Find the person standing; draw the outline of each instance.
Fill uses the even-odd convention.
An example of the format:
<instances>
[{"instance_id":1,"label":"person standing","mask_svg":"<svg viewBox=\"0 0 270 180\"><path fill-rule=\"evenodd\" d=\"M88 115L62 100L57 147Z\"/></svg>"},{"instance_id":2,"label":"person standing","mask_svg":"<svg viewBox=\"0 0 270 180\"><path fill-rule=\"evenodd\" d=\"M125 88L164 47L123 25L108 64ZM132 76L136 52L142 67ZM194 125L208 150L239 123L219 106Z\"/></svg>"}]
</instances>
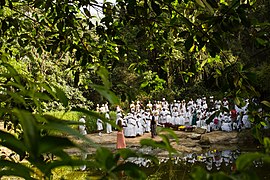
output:
<instances>
[{"instance_id":1,"label":"person standing","mask_svg":"<svg viewBox=\"0 0 270 180\"><path fill-rule=\"evenodd\" d=\"M82 116L79 120L79 121L81 124L79 126L79 130L80 134L85 135L87 134L85 123L86 123L85 118L85 116Z\"/></svg>"},{"instance_id":2,"label":"person standing","mask_svg":"<svg viewBox=\"0 0 270 180\"><path fill-rule=\"evenodd\" d=\"M117 122L117 124L119 127L117 134L117 140L116 149L119 149L126 148L126 144L124 135L123 131L124 123L122 118L120 118Z\"/></svg>"},{"instance_id":3,"label":"person standing","mask_svg":"<svg viewBox=\"0 0 270 180\"><path fill-rule=\"evenodd\" d=\"M155 117L152 113L151 118L151 125L150 123L151 131L151 137L154 138L157 134L156 130L157 122Z\"/></svg>"},{"instance_id":4,"label":"person standing","mask_svg":"<svg viewBox=\"0 0 270 180\"><path fill-rule=\"evenodd\" d=\"M194 126L192 125L197 125L197 119L198 121L197 113L196 109L195 109L192 116L192 121L191 125Z\"/></svg>"},{"instance_id":5,"label":"person standing","mask_svg":"<svg viewBox=\"0 0 270 180\"><path fill-rule=\"evenodd\" d=\"M106 131L108 134L112 133L112 125L110 123L110 117L109 112L106 112L105 117L108 121L107 123L106 121Z\"/></svg>"},{"instance_id":6,"label":"person standing","mask_svg":"<svg viewBox=\"0 0 270 180\"><path fill-rule=\"evenodd\" d=\"M146 125L145 133L146 132L147 133L151 131L151 118L152 116L150 110L146 110L148 111L145 111Z\"/></svg>"},{"instance_id":7,"label":"person standing","mask_svg":"<svg viewBox=\"0 0 270 180\"><path fill-rule=\"evenodd\" d=\"M99 132L99 136L103 135L101 133L101 132L103 129L103 121L99 118L98 118L96 123L97 125L97 131Z\"/></svg>"}]
</instances>

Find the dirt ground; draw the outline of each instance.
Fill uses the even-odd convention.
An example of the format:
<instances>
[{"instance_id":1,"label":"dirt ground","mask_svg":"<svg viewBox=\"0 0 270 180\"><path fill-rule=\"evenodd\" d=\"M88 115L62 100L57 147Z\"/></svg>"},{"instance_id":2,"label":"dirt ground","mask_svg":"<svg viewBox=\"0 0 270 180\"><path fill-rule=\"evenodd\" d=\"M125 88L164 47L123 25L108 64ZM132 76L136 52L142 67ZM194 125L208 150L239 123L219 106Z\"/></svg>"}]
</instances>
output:
<instances>
[{"instance_id":1,"label":"dirt ground","mask_svg":"<svg viewBox=\"0 0 270 180\"><path fill-rule=\"evenodd\" d=\"M183 153L201 152L206 148L213 148L226 149L229 145L231 149L235 149L237 145L237 132L232 132L230 133L219 131L208 133L203 133L196 131L191 132L179 131L174 131L177 137L178 137L179 143L173 138L170 139L171 144L178 152ZM103 132L101 136L97 133L88 134L85 136L94 142L97 145L111 149L116 151L116 145L117 131L113 131L112 133L108 134ZM152 139L155 141L162 141L161 136L156 136L155 138L151 138L151 133L146 133L141 136L138 136L134 138L125 138L127 148L136 149L145 148L140 145L140 141L143 139ZM76 138L72 138L75 142L82 145L90 155L91 153L95 152L96 148L91 144L86 144ZM70 154L79 154L81 150L74 148L70 148L65 150ZM11 153L10 150L0 146L0 152ZM201 143L201 139L205 139L211 143L206 145ZM3 131L3 122L0 123L0 127ZM165 152L162 150L161 154ZM231 139L233 141L227 141Z\"/></svg>"}]
</instances>

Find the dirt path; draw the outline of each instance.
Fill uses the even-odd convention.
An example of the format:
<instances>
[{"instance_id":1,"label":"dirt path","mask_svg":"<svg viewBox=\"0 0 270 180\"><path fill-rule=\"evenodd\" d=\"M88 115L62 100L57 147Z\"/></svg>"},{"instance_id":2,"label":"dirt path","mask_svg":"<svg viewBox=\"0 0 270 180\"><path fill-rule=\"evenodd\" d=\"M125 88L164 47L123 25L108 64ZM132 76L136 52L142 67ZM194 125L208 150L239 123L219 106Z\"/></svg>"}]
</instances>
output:
<instances>
[{"instance_id":1,"label":"dirt path","mask_svg":"<svg viewBox=\"0 0 270 180\"><path fill-rule=\"evenodd\" d=\"M238 135L236 132L230 132L230 133L219 131L204 134L196 131L192 132L174 131L178 138L179 142L178 144L174 139L170 139L172 145L178 152L183 153L202 152L206 148L225 149L229 147L232 149L237 149ZM96 144L116 151L116 143L117 131L113 131L111 134L103 133L100 137L98 133L87 134L86 137L92 140ZM127 146L127 148L136 149L138 150L146 147L141 147L140 142L143 139L151 139L151 133L145 133L144 135L133 138L125 138ZM93 153L96 149L93 145L89 144L83 144L88 153ZM71 148L66 150L69 154L80 154L80 150L76 148ZM4 147L0 146L0 152L4 152L8 154L12 152ZM161 136L156 136L158 137L153 138L154 141L162 141ZM82 141L74 138L72 138L76 143L80 144L84 143ZM159 153L166 155L166 152L160 150ZM206 145L201 143L203 138L204 142L209 142ZM4 123L0 122L0 127L2 127Z\"/></svg>"},{"instance_id":2,"label":"dirt path","mask_svg":"<svg viewBox=\"0 0 270 180\"><path fill-rule=\"evenodd\" d=\"M226 140L226 138L233 139L237 138L237 133L235 132L228 133L220 131L204 134L202 134L195 132L174 131L178 138L179 142L178 144L174 138L170 139L171 144L179 153L183 153L202 152L206 148L210 148L211 146L214 148L225 149L230 146L231 149L235 149L235 141L230 144L230 142ZM110 134L103 133L100 137L98 133L90 134L86 134L87 138L91 139L93 142L103 147L106 147L115 151L116 147L116 136L118 132L114 131ZM150 133L145 133L144 135L133 138L125 138L127 146L127 148L135 149L139 150L145 147L141 147L140 142L143 139L152 139ZM209 137L213 136L214 138L219 137L217 142L212 142L212 145L204 145L200 144L201 136L205 136ZM87 150L90 154L96 150L91 146L87 146ZM72 154L78 152L74 149L68 149L67 151ZM161 137L157 136L157 137L153 138L154 141L162 141ZM158 155L165 155L168 153L160 150Z\"/></svg>"}]
</instances>

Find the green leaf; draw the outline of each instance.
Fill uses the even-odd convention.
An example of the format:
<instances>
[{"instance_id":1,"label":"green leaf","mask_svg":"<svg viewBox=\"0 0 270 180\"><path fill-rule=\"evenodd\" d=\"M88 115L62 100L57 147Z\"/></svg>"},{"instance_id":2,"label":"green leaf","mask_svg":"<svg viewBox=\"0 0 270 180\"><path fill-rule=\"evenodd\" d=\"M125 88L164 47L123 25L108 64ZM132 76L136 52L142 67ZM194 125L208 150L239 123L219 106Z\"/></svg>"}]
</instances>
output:
<instances>
[{"instance_id":1,"label":"green leaf","mask_svg":"<svg viewBox=\"0 0 270 180\"><path fill-rule=\"evenodd\" d=\"M60 132L75 136L76 137L80 138L86 142L87 142L93 146L96 147L98 146L90 139L83 135L79 133L79 131L72 128L67 125L72 124L80 124L77 122L71 121L58 119L52 116L48 115L44 115L44 118L49 122L44 124L40 127L45 130L56 130Z\"/></svg>"},{"instance_id":2,"label":"green leaf","mask_svg":"<svg viewBox=\"0 0 270 180\"><path fill-rule=\"evenodd\" d=\"M37 157L38 147L39 142L40 138L40 133L37 127L36 121L34 117L30 112L22 110L17 109L13 109L14 114L16 115L19 120L21 125L22 125L23 131L23 139L28 150L28 151L32 152L29 154Z\"/></svg>"},{"instance_id":3,"label":"green leaf","mask_svg":"<svg viewBox=\"0 0 270 180\"><path fill-rule=\"evenodd\" d=\"M220 111L217 111L211 115L206 121L206 124L210 124L213 120L215 117L219 115Z\"/></svg>"},{"instance_id":4,"label":"green leaf","mask_svg":"<svg viewBox=\"0 0 270 180\"><path fill-rule=\"evenodd\" d=\"M8 91L7 94L11 96L14 102L15 102L19 104L24 104L22 105L26 106L26 103L24 98L18 93L16 93Z\"/></svg>"},{"instance_id":5,"label":"green leaf","mask_svg":"<svg viewBox=\"0 0 270 180\"><path fill-rule=\"evenodd\" d=\"M172 153L176 153L177 152L176 149L175 149L171 146L170 141L168 136L164 134L159 134L159 135L162 139L166 146L166 150L171 154Z\"/></svg>"},{"instance_id":6,"label":"green leaf","mask_svg":"<svg viewBox=\"0 0 270 180\"><path fill-rule=\"evenodd\" d=\"M204 8L205 8L205 7L204 3L200 0L195 0L197 4Z\"/></svg>"},{"instance_id":7,"label":"green leaf","mask_svg":"<svg viewBox=\"0 0 270 180\"><path fill-rule=\"evenodd\" d=\"M114 93L106 87L104 86L97 85L91 84L90 86L93 88L97 91L104 97L112 104L119 104L119 100L115 94L116 93Z\"/></svg>"},{"instance_id":8,"label":"green leaf","mask_svg":"<svg viewBox=\"0 0 270 180\"><path fill-rule=\"evenodd\" d=\"M105 87L108 89L111 87L111 84L109 80L109 73L107 69L105 67L101 66L98 68L97 74L100 76Z\"/></svg>"},{"instance_id":9,"label":"green leaf","mask_svg":"<svg viewBox=\"0 0 270 180\"><path fill-rule=\"evenodd\" d=\"M268 42L260 38L256 38L256 40L260 45L264 45Z\"/></svg>"},{"instance_id":10,"label":"green leaf","mask_svg":"<svg viewBox=\"0 0 270 180\"><path fill-rule=\"evenodd\" d=\"M140 144L143 146L150 146L154 148L157 148L166 149L166 145L163 141L159 142L157 142L151 139L142 139L141 141L140 139Z\"/></svg>"},{"instance_id":11,"label":"green leaf","mask_svg":"<svg viewBox=\"0 0 270 180\"><path fill-rule=\"evenodd\" d=\"M165 132L169 134L167 135L169 135L175 139L176 143L179 143L179 138L178 138L176 133L171 129L167 128L159 128L157 129L158 133L161 133Z\"/></svg>"},{"instance_id":12,"label":"green leaf","mask_svg":"<svg viewBox=\"0 0 270 180\"><path fill-rule=\"evenodd\" d=\"M270 107L270 102L268 101L262 101L261 104L266 105L264 106Z\"/></svg>"},{"instance_id":13,"label":"green leaf","mask_svg":"<svg viewBox=\"0 0 270 180\"><path fill-rule=\"evenodd\" d=\"M34 95L34 97L36 97L41 100L45 100L50 101L51 99L47 94L39 92L35 92Z\"/></svg>"},{"instance_id":14,"label":"green leaf","mask_svg":"<svg viewBox=\"0 0 270 180\"><path fill-rule=\"evenodd\" d=\"M146 88L144 87L148 86L149 82L146 81L144 82L139 86L142 88Z\"/></svg>"},{"instance_id":15,"label":"green leaf","mask_svg":"<svg viewBox=\"0 0 270 180\"><path fill-rule=\"evenodd\" d=\"M219 69L215 69L217 74L220 76L222 75L221 71Z\"/></svg>"},{"instance_id":16,"label":"green leaf","mask_svg":"<svg viewBox=\"0 0 270 180\"><path fill-rule=\"evenodd\" d=\"M66 107L68 106L68 99L66 95L63 90L56 86L54 86L55 90L56 90L56 94L61 103Z\"/></svg>"},{"instance_id":17,"label":"green leaf","mask_svg":"<svg viewBox=\"0 0 270 180\"><path fill-rule=\"evenodd\" d=\"M217 1L213 0L206 0L207 4L208 2L212 8L218 8L218 4Z\"/></svg>"},{"instance_id":18,"label":"green leaf","mask_svg":"<svg viewBox=\"0 0 270 180\"><path fill-rule=\"evenodd\" d=\"M212 7L207 1L208 0L202 0L208 11L212 14L214 13L214 11Z\"/></svg>"},{"instance_id":19,"label":"green leaf","mask_svg":"<svg viewBox=\"0 0 270 180\"><path fill-rule=\"evenodd\" d=\"M115 161L113 160L114 158L113 159L113 154L109 149L102 147L101 147L97 149L95 157L96 161L100 166L104 170L109 170L113 168L113 167L117 165Z\"/></svg>"},{"instance_id":20,"label":"green leaf","mask_svg":"<svg viewBox=\"0 0 270 180\"><path fill-rule=\"evenodd\" d=\"M51 87L46 83L44 83L40 84L41 87L45 89L48 93L54 97L54 99L57 99L56 95L53 91Z\"/></svg>"},{"instance_id":21,"label":"green leaf","mask_svg":"<svg viewBox=\"0 0 270 180\"><path fill-rule=\"evenodd\" d=\"M71 147L75 147L75 144L67 138L65 137L47 136L45 136L41 138L41 142L39 148L39 152L40 154L54 152Z\"/></svg>"},{"instance_id":22,"label":"green leaf","mask_svg":"<svg viewBox=\"0 0 270 180\"><path fill-rule=\"evenodd\" d=\"M1 167L5 167L3 169L1 168L0 175L0 177L5 176L16 176L31 180L32 179L33 179L30 174L31 172L32 174L33 170L19 163L9 161L5 160L0 160L0 167ZM8 170L5 170L6 169Z\"/></svg>"},{"instance_id":23,"label":"green leaf","mask_svg":"<svg viewBox=\"0 0 270 180\"><path fill-rule=\"evenodd\" d=\"M267 126L266 122L262 121L259 123L263 126Z\"/></svg>"},{"instance_id":24,"label":"green leaf","mask_svg":"<svg viewBox=\"0 0 270 180\"><path fill-rule=\"evenodd\" d=\"M48 175L47 176L47 178L49 174L47 173L50 173L52 169L59 167L68 166L76 167L77 166L88 165L86 166L96 168L97 166L97 164L95 162L91 161L86 161L79 159L62 159L60 160L55 160L49 163L47 163L43 170L44 174Z\"/></svg>"},{"instance_id":25,"label":"green leaf","mask_svg":"<svg viewBox=\"0 0 270 180\"><path fill-rule=\"evenodd\" d=\"M11 150L15 152L19 155L20 155L20 160L21 158L22 160L25 155L25 151L27 150L25 146L22 141L18 140L16 137L11 134L8 133L1 130L0 131L0 144L5 147L6 147Z\"/></svg>"},{"instance_id":26,"label":"green leaf","mask_svg":"<svg viewBox=\"0 0 270 180\"><path fill-rule=\"evenodd\" d=\"M130 157L138 157L138 154L132 150L128 148L123 148L125 149L119 149L118 148L117 153L119 153L121 157L125 160L129 158Z\"/></svg>"},{"instance_id":27,"label":"green leaf","mask_svg":"<svg viewBox=\"0 0 270 180\"><path fill-rule=\"evenodd\" d=\"M7 68L7 69L18 84L21 84L20 76L13 66L12 66L9 64L5 63L1 63L1 65L2 65Z\"/></svg>"},{"instance_id":28,"label":"green leaf","mask_svg":"<svg viewBox=\"0 0 270 180\"><path fill-rule=\"evenodd\" d=\"M89 10L87 8L83 8L85 15L89 17L90 18L91 18L91 14Z\"/></svg>"},{"instance_id":29,"label":"green leaf","mask_svg":"<svg viewBox=\"0 0 270 180\"><path fill-rule=\"evenodd\" d=\"M268 153L270 152L270 139L267 137L266 136L263 140L263 144L267 154ZM268 157L268 161L269 163L269 159Z\"/></svg>"},{"instance_id":30,"label":"green leaf","mask_svg":"<svg viewBox=\"0 0 270 180\"><path fill-rule=\"evenodd\" d=\"M237 170L241 171L245 171L246 170L252 165L253 165L253 161L256 160L257 160L263 157L264 155L264 154L256 152L257 153L249 153L243 154L237 158L236 164Z\"/></svg>"},{"instance_id":31,"label":"green leaf","mask_svg":"<svg viewBox=\"0 0 270 180\"><path fill-rule=\"evenodd\" d=\"M239 98L240 97L235 97L234 99L234 103L238 106L240 106L241 102Z\"/></svg>"}]
</instances>

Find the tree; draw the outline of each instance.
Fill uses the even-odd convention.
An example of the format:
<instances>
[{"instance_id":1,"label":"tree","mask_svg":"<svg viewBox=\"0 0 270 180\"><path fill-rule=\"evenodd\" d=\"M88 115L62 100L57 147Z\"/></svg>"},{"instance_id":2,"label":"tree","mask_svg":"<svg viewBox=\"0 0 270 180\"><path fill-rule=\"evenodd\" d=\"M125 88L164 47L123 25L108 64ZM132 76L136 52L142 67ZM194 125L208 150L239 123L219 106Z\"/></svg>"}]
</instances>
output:
<instances>
[{"instance_id":1,"label":"tree","mask_svg":"<svg viewBox=\"0 0 270 180\"><path fill-rule=\"evenodd\" d=\"M173 90L178 91L182 87L191 86L200 81L211 86L216 81L216 88L223 92L228 91L236 103L240 103L239 97L251 98L258 95L252 85L248 65L253 65L253 55L260 59L256 54L268 55L269 37L269 23L267 19L261 18L261 14L268 14L267 1L258 1L223 0L217 1L201 0L191 1L183 0L173 1L163 0L139 1L134 0L118 1L114 4L106 2L101 5L95 1L77 0L47 0L43 1L37 0L18 1L0 0L0 15L1 28L0 32L1 66L1 113L6 122L11 122L14 133L1 131L1 144L13 150L20 156L20 160L26 159L40 171L43 176L49 176L53 168L64 165L80 165L88 162L73 160L63 149L67 147L77 147L74 143L67 138L51 134L51 130L69 133L90 142L67 125L77 122L61 121L56 118L43 114L42 109L44 103L59 101L66 109L70 108L68 99L74 97L73 103L78 103L78 97L66 94L70 91L59 86L78 88L82 91L84 96L90 98L94 90L114 104L118 104L119 100L112 90L121 90L121 95L125 96L138 87L139 92L152 92L157 89L161 91L165 88L169 91ZM1 175L9 174L31 179L32 169L7 159L1 161ZM136 156L129 151L114 155L102 149L97 154L105 155L106 162L112 160L113 164L95 164L112 175L123 167L117 168L117 161L121 155ZM104 16L99 22L93 23L89 7L97 7L102 9ZM48 161L44 158L47 153L57 156L57 160ZM76 110L96 117L100 117L93 112L80 109ZM29 69L27 74L22 68L16 68L17 64ZM128 171L135 166L128 164L123 164ZM53 67L57 69L57 76L53 76L52 71ZM141 177L137 170L133 177ZM62 64L58 68L51 64ZM260 125L261 120L255 122ZM140 77L146 78L143 82ZM269 105L267 101L262 104ZM247 47L243 45L249 43Z\"/></svg>"}]
</instances>

